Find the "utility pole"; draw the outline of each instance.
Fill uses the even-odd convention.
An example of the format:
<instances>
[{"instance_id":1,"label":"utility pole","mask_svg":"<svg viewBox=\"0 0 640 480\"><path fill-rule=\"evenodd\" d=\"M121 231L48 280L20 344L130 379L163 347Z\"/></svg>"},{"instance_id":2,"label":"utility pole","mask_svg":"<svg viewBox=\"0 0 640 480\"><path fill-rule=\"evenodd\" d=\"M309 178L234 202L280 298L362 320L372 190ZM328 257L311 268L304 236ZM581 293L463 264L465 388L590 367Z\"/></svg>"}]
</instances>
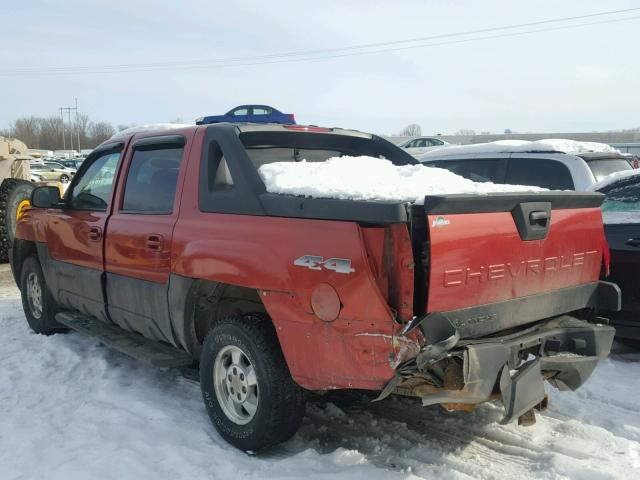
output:
<instances>
[{"instance_id":1,"label":"utility pole","mask_svg":"<svg viewBox=\"0 0 640 480\"><path fill-rule=\"evenodd\" d=\"M80 142L80 129L78 111L78 107L77 96L75 99L75 110L76 116L77 136L77 140L78 152L79 154L81 149Z\"/></svg>"},{"instance_id":2,"label":"utility pole","mask_svg":"<svg viewBox=\"0 0 640 480\"><path fill-rule=\"evenodd\" d=\"M59 109L60 111L62 123L62 132L63 146L63 150L66 150L65 127L64 129L64 118L63 109L61 106Z\"/></svg>"},{"instance_id":3,"label":"utility pole","mask_svg":"<svg viewBox=\"0 0 640 480\"><path fill-rule=\"evenodd\" d=\"M64 116L63 112L66 112L68 115L68 119L70 127L69 129L70 139L70 146L71 150L74 150L73 143L73 138L74 134L73 130L71 126L71 112L75 110L76 117L76 121L78 124L78 117L77 98L75 107L60 107L60 110L63 121L63 149L66 149L64 134ZM78 130L77 134L78 142L78 150L79 148L79 125L77 125Z\"/></svg>"}]
</instances>

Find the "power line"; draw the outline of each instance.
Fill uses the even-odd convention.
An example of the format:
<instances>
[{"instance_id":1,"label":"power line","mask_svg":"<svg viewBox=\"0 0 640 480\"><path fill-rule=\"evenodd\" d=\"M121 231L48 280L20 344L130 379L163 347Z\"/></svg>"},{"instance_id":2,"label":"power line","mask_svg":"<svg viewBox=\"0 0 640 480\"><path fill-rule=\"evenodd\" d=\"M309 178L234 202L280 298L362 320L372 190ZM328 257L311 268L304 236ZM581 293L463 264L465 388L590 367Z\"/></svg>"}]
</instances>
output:
<instances>
[{"instance_id":1,"label":"power line","mask_svg":"<svg viewBox=\"0 0 640 480\"><path fill-rule=\"evenodd\" d=\"M459 39L431 43L427 42L433 40L527 27L630 12L640 10L635 8L553 19L453 33L385 42L381 42L323 49L256 56L235 57L206 60L185 61L93 66L34 67L0 70L0 76L61 74L63 75L108 73L139 72L220 68L320 60L364 55L462 43L530 34L591 26L639 19L640 16L634 16L560 26Z\"/></svg>"}]
</instances>

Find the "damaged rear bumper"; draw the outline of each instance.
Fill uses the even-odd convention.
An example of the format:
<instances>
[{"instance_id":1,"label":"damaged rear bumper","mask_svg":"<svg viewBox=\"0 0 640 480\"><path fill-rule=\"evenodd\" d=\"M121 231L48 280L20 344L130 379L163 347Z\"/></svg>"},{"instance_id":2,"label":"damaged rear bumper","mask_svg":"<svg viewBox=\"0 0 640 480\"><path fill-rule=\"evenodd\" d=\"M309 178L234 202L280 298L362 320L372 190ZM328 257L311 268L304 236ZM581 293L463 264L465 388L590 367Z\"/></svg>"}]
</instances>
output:
<instances>
[{"instance_id":1,"label":"damaged rear bumper","mask_svg":"<svg viewBox=\"0 0 640 480\"><path fill-rule=\"evenodd\" d=\"M440 344L440 348L427 347L414 359L398 367L396 376L387 387L381 396L393 392L421 397L423 405L441 404L458 408L501 398L505 409L504 424L518 418L545 400L544 380L561 390L575 390L589 378L599 360L609 354L615 332L614 328L600 324L593 324L568 316L562 316L513 334L497 337L463 340L454 335Z\"/></svg>"}]
</instances>

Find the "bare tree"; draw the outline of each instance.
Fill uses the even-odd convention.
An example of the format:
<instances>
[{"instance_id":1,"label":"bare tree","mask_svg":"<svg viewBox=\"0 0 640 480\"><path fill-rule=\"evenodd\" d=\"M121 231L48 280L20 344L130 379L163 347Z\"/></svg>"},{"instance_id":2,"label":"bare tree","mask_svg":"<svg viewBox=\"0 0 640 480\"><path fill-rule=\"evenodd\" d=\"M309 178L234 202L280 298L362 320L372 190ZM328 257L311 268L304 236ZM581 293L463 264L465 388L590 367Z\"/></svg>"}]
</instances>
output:
<instances>
[{"instance_id":1,"label":"bare tree","mask_svg":"<svg viewBox=\"0 0 640 480\"><path fill-rule=\"evenodd\" d=\"M115 133L115 129L110 123L104 122L98 122L90 124L88 131L89 140L88 143L87 148L92 148L96 146L106 140L110 138Z\"/></svg>"},{"instance_id":2,"label":"bare tree","mask_svg":"<svg viewBox=\"0 0 640 480\"><path fill-rule=\"evenodd\" d=\"M470 129L461 129L456 132L456 135L465 136L475 136L476 134L476 132L474 130Z\"/></svg>"},{"instance_id":3,"label":"bare tree","mask_svg":"<svg viewBox=\"0 0 640 480\"><path fill-rule=\"evenodd\" d=\"M18 138L30 148L34 148L52 150L61 149L63 145L62 137L63 125L61 117L57 115L47 117L26 117L15 120L7 129L0 131L1 136ZM93 148L112 136L115 132L113 126L106 122L91 122L87 115L81 114L70 124L65 124L64 128L67 133L72 129L74 141L80 135L80 143L83 148Z\"/></svg>"},{"instance_id":4,"label":"bare tree","mask_svg":"<svg viewBox=\"0 0 640 480\"><path fill-rule=\"evenodd\" d=\"M408 125L402 129L399 135L402 136L410 136L408 137L418 136L422 135L422 133L420 125L416 124L412 124Z\"/></svg>"},{"instance_id":5,"label":"bare tree","mask_svg":"<svg viewBox=\"0 0 640 480\"><path fill-rule=\"evenodd\" d=\"M39 148L39 134L40 132L38 118L32 116L18 119L10 126L9 131L10 135L9 136L17 138L24 142L29 148Z\"/></svg>"},{"instance_id":6,"label":"bare tree","mask_svg":"<svg viewBox=\"0 0 640 480\"><path fill-rule=\"evenodd\" d=\"M43 149L52 150L59 149L62 142L62 130L63 126L61 117L55 115L45 118L39 118L40 129L39 148Z\"/></svg>"},{"instance_id":7,"label":"bare tree","mask_svg":"<svg viewBox=\"0 0 640 480\"><path fill-rule=\"evenodd\" d=\"M96 145L91 145L92 141L89 137L89 130L91 123L88 115L84 114L79 114L73 122L72 129L75 135L79 136L80 144L83 149L86 146L90 148Z\"/></svg>"}]
</instances>

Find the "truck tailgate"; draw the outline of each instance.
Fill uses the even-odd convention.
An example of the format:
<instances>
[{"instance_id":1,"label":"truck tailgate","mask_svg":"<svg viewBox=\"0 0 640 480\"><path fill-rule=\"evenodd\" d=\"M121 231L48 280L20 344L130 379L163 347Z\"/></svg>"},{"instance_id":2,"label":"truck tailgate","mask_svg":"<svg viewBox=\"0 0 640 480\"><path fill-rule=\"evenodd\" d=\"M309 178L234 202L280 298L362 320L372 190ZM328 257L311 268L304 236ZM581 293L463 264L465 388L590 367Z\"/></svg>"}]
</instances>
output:
<instances>
[{"instance_id":1,"label":"truck tailgate","mask_svg":"<svg viewBox=\"0 0 640 480\"><path fill-rule=\"evenodd\" d=\"M476 324L473 335L492 333L497 330L531 321L531 304L525 306L521 299L528 297L542 302L565 301L565 295L586 295L581 286L592 285L596 288L604 256L608 258L608 250L604 234L600 209L602 196L598 194L571 192L546 192L540 193L477 195L447 195L425 198L424 210L427 234L426 261L428 265L426 312L447 312L494 304L505 306L514 300L506 310L498 308L492 313L485 307L482 315L470 316L465 321ZM525 308L529 313L521 318L516 313ZM508 312L513 318L498 318L502 313ZM540 308L541 314L549 309Z\"/></svg>"}]
</instances>

